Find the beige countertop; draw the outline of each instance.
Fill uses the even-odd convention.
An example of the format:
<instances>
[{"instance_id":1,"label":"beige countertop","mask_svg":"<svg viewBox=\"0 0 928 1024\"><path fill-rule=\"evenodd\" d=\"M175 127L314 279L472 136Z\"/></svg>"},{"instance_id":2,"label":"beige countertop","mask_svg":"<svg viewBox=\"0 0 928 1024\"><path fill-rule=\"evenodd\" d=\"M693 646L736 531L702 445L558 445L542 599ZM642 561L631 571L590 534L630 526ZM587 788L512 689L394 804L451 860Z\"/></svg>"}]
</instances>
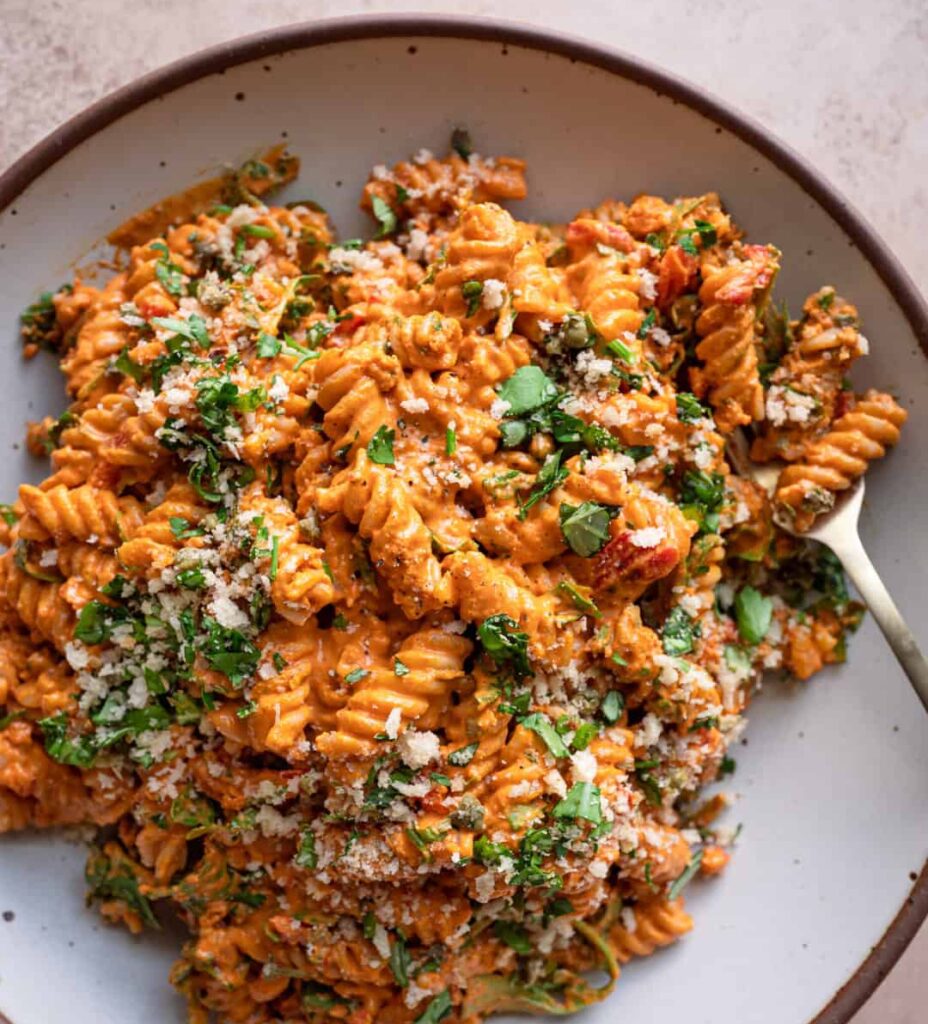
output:
<instances>
[{"instance_id":1,"label":"beige countertop","mask_svg":"<svg viewBox=\"0 0 928 1024\"><path fill-rule=\"evenodd\" d=\"M432 13L465 13L529 21L615 46L686 77L749 114L779 135L826 174L876 227L924 291L928 253L928 2L924 0L777 0L660 0L635 5L617 0L420 0L419 4L377 0L21 0L0 0L0 169L65 120L107 92L146 71L208 45L288 22L345 14L416 10ZM922 1024L928 1015L928 926L924 928L889 978L857 1016L852 1024Z\"/></svg>"}]
</instances>

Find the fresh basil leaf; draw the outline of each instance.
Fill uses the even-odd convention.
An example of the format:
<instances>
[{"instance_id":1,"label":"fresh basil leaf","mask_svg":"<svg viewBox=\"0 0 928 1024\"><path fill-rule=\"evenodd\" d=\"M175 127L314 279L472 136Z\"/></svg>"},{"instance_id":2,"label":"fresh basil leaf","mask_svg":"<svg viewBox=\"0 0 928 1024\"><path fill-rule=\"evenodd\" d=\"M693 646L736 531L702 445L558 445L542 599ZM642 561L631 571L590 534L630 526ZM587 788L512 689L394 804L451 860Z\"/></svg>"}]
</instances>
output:
<instances>
[{"instance_id":1,"label":"fresh basil leaf","mask_svg":"<svg viewBox=\"0 0 928 1024\"><path fill-rule=\"evenodd\" d=\"M687 517L699 521L701 533L716 533L719 527L719 512L724 500L724 477L717 473L708 474L702 470L686 472L683 478L679 500L685 514L689 509L692 514Z\"/></svg>"}]
</instances>

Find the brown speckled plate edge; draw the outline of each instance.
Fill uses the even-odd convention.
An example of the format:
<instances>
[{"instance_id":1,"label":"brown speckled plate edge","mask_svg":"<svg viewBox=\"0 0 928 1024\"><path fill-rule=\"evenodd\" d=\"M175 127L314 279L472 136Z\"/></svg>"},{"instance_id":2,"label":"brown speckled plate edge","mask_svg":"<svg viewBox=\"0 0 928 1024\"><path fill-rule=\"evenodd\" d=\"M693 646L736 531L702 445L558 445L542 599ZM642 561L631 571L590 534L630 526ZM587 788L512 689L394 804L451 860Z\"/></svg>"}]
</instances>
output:
<instances>
[{"instance_id":1,"label":"brown speckled plate edge","mask_svg":"<svg viewBox=\"0 0 928 1024\"><path fill-rule=\"evenodd\" d=\"M928 351L928 307L914 284L882 239L848 201L809 163L756 122L688 82L626 54L561 33L513 23L464 17L397 14L350 17L289 25L223 43L188 56L145 75L107 95L62 125L17 160L0 178L0 213L7 208L35 179L75 147L127 113L185 84L243 63L289 51L342 41L395 37L444 37L474 39L544 51L598 67L650 88L700 113L755 148L802 187L842 228L876 272L901 309L926 355ZM927 861L903 905L870 954L809 1024L846 1024L883 980L909 944L928 913L928 865ZM14 1024L1 1013L0 1024Z\"/></svg>"}]
</instances>

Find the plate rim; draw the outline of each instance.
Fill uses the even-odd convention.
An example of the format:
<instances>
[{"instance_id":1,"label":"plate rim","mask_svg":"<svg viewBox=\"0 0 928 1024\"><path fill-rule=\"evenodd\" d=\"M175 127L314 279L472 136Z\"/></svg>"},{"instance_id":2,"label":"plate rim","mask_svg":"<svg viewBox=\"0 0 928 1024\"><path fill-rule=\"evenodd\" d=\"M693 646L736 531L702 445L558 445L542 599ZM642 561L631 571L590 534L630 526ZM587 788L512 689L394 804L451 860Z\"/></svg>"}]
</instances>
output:
<instances>
[{"instance_id":1,"label":"plate rim","mask_svg":"<svg viewBox=\"0 0 928 1024\"><path fill-rule=\"evenodd\" d=\"M837 223L875 271L903 313L924 354L928 357L928 304L886 242L846 197L804 157L748 114L684 78L629 53L557 30L499 19L466 16L398 13L348 16L293 23L234 38L194 52L136 78L110 92L51 131L0 175L0 214L4 213L35 180L84 141L143 105L202 78L257 59L333 43L404 37L472 39L500 46L504 55L509 45L565 56L573 63L585 63L649 88L695 111L750 145L796 182ZM847 1024L890 972L928 915L928 858L911 890L877 944L808 1024ZM13 1024L1 1011L0 1024Z\"/></svg>"}]
</instances>

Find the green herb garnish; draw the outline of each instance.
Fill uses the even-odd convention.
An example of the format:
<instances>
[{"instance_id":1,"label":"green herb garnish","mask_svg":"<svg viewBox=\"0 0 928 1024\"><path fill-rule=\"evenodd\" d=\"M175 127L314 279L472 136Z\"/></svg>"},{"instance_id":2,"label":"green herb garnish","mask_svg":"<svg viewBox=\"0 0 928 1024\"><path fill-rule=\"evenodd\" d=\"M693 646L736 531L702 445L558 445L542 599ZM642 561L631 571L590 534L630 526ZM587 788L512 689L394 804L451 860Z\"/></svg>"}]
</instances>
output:
<instances>
[{"instance_id":1,"label":"green herb garnish","mask_svg":"<svg viewBox=\"0 0 928 1024\"><path fill-rule=\"evenodd\" d=\"M485 619L478 628L478 638L486 654L497 664L509 667L518 679L532 674L528 656L528 635L518 629L518 623L505 614L496 614Z\"/></svg>"},{"instance_id":2,"label":"green herb garnish","mask_svg":"<svg viewBox=\"0 0 928 1024\"><path fill-rule=\"evenodd\" d=\"M670 886L667 893L668 900L672 901L676 899L698 871L703 857L703 851L699 850L693 856L685 869Z\"/></svg>"},{"instance_id":3,"label":"green herb garnish","mask_svg":"<svg viewBox=\"0 0 928 1024\"><path fill-rule=\"evenodd\" d=\"M600 791L597 786L589 782L578 782L573 785L565 798L560 801L553 809L552 814L557 819L566 819L570 820L581 818L595 824L599 824L602 820L602 812L600 798Z\"/></svg>"},{"instance_id":4,"label":"green herb garnish","mask_svg":"<svg viewBox=\"0 0 928 1024\"><path fill-rule=\"evenodd\" d=\"M560 524L563 535L568 545L573 552L583 557L589 557L600 551L609 538L609 525L613 516L607 507L595 502L586 501L578 506L562 503L559 509Z\"/></svg>"},{"instance_id":5,"label":"green herb garnish","mask_svg":"<svg viewBox=\"0 0 928 1024\"><path fill-rule=\"evenodd\" d=\"M380 465L395 466L394 444L395 431L382 424L377 430L367 445L367 454L372 462Z\"/></svg>"},{"instance_id":6,"label":"green herb garnish","mask_svg":"<svg viewBox=\"0 0 928 1024\"><path fill-rule=\"evenodd\" d=\"M372 212L379 225L376 239L382 239L391 236L396 232L398 223L396 214L390 205L381 196L375 195L372 198Z\"/></svg>"},{"instance_id":7,"label":"green herb garnish","mask_svg":"<svg viewBox=\"0 0 928 1024\"><path fill-rule=\"evenodd\" d=\"M740 635L745 642L752 645L760 643L766 635L771 625L773 606L771 599L762 595L753 587L745 586L738 593L735 600L735 613Z\"/></svg>"}]
</instances>

